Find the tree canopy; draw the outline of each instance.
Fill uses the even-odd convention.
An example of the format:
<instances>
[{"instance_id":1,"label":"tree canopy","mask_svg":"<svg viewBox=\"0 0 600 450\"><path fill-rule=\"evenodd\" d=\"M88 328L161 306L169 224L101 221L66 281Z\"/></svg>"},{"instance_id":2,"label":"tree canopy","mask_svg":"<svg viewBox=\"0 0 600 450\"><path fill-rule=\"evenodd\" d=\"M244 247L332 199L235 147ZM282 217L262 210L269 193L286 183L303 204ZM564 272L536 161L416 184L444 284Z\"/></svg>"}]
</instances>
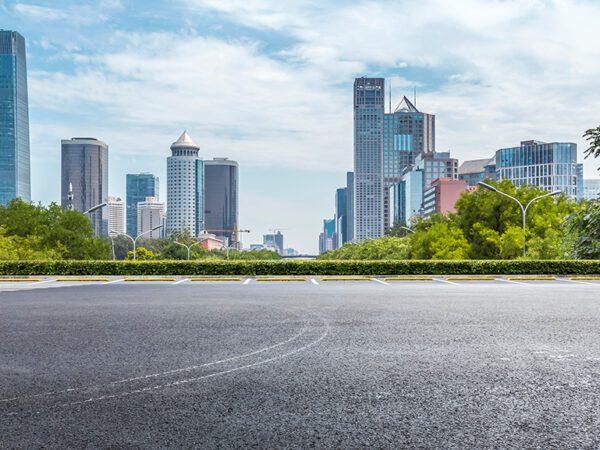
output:
<instances>
[{"instance_id":1,"label":"tree canopy","mask_svg":"<svg viewBox=\"0 0 600 450\"><path fill-rule=\"evenodd\" d=\"M107 259L110 254L108 245L100 239L93 236L93 228L88 218L80 212L64 210L58 205L54 203L46 207L25 202L15 198L5 206L0 206L0 259L30 260L35 259L76 259L80 260L95 259Z\"/></svg>"}]
</instances>

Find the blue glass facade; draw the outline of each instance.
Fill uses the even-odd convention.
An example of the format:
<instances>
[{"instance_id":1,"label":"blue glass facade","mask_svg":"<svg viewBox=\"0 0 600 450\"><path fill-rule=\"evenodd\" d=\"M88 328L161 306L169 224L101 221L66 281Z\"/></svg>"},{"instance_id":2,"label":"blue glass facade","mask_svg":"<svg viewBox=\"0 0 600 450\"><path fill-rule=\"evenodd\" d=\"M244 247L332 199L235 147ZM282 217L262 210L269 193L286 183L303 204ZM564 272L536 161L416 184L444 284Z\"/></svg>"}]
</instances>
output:
<instances>
[{"instance_id":1,"label":"blue glass facade","mask_svg":"<svg viewBox=\"0 0 600 450\"><path fill-rule=\"evenodd\" d=\"M523 141L519 147L499 149L496 153L496 168L498 179L509 179L517 186L526 185L534 185L549 191L560 191L574 198L577 196L577 146L573 143L547 143L536 141Z\"/></svg>"},{"instance_id":2,"label":"blue glass facade","mask_svg":"<svg viewBox=\"0 0 600 450\"><path fill-rule=\"evenodd\" d=\"M13 199L18 197L26 201L31 200L30 187L30 149L26 57L25 40L18 32L0 30L0 205L4 205Z\"/></svg>"},{"instance_id":3,"label":"blue glass facade","mask_svg":"<svg viewBox=\"0 0 600 450\"><path fill-rule=\"evenodd\" d=\"M204 161L199 158L196 162L195 180L196 198L195 202L196 206L196 236L198 236L205 230L204 209L204 199L205 195L204 182Z\"/></svg>"},{"instance_id":4,"label":"blue glass facade","mask_svg":"<svg viewBox=\"0 0 600 450\"><path fill-rule=\"evenodd\" d=\"M336 223L336 228L337 246L340 246L347 242L347 221L348 217L347 212L347 188L339 188L336 190L335 205L336 211L335 215Z\"/></svg>"},{"instance_id":5,"label":"blue glass facade","mask_svg":"<svg viewBox=\"0 0 600 450\"><path fill-rule=\"evenodd\" d=\"M159 197L159 179L152 174L148 173L142 173L138 174L126 174L126 233L131 236L135 237L139 233L137 229L137 203L146 201L146 197Z\"/></svg>"}]
</instances>

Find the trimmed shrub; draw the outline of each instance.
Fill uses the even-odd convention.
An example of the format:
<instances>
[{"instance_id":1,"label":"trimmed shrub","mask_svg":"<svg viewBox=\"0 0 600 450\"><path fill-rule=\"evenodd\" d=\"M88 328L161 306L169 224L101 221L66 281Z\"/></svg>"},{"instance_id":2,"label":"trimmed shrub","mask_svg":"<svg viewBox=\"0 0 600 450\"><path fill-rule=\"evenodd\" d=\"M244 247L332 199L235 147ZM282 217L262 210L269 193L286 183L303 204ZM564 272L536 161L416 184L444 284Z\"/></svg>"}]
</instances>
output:
<instances>
[{"instance_id":1,"label":"trimmed shrub","mask_svg":"<svg viewBox=\"0 0 600 450\"><path fill-rule=\"evenodd\" d=\"M372 261L324 260L290 261L272 260L248 261L223 261L219 260L181 261L153 260L155 261L0 261L0 275L22 276L29 275L114 275L118 276L133 275L193 275L216 276L301 275L474 275L496 274L501 275L515 274L600 275L600 260L429 260L386 260Z\"/></svg>"}]
</instances>

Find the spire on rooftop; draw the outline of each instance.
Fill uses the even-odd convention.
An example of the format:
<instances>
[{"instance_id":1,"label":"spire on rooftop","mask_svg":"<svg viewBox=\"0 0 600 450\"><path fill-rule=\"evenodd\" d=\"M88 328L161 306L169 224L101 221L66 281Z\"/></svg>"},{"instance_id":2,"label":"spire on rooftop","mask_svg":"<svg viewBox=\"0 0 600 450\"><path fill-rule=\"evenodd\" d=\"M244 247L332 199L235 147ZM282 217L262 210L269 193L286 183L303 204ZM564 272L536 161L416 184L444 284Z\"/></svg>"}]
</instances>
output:
<instances>
[{"instance_id":1,"label":"spire on rooftop","mask_svg":"<svg viewBox=\"0 0 600 450\"><path fill-rule=\"evenodd\" d=\"M187 131L184 131L177 141L172 144L171 148L180 148L184 147L189 148L194 148L199 149L199 147L191 138L188 134Z\"/></svg>"},{"instance_id":2,"label":"spire on rooftop","mask_svg":"<svg viewBox=\"0 0 600 450\"><path fill-rule=\"evenodd\" d=\"M418 110L410 101L406 96L403 96L402 100L401 101L396 108L394 112L419 112Z\"/></svg>"}]
</instances>

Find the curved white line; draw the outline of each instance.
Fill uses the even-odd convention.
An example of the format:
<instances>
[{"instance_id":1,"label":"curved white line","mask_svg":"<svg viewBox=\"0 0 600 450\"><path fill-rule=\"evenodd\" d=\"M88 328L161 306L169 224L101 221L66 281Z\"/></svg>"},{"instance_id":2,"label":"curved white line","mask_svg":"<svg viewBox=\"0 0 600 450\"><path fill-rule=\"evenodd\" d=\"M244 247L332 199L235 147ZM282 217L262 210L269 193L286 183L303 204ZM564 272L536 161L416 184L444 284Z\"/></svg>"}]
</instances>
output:
<instances>
[{"instance_id":1,"label":"curved white line","mask_svg":"<svg viewBox=\"0 0 600 450\"><path fill-rule=\"evenodd\" d=\"M306 345L284 354L250 364L223 371L210 374L198 377L191 378L149 387L139 389L118 394L108 395L94 398L90 398L86 400L66 403L57 405L57 407L66 407L95 402L109 399L125 397L136 394L190 383L218 376L223 375L258 366L282 359L306 350L321 342L329 333L330 328L328 322L322 317L320 317L325 326L325 330L319 338Z\"/></svg>"},{"instance_id":2,"label":"curved white line","mask_svg":"<svg viewBox=\"0 0 600 450\"><path fill-rule=\"evenodd\" d=\"M80 387L76 388L69 388L62 390L4 399L0 399L0 403L6 403L21 400L35 398L45 397L75 392L99 389L107 386L142 380L164 376L182 372L195 370L201 368L219 364L259 354L286 344L295 340L302 336L307 331L306 320L303 327L299 333L286 340L270 346L244 354L221 360L198 365L189 366L184 368L177 369L119 380L109 382L104 384Z\"/></svg>"}]
</instances>

